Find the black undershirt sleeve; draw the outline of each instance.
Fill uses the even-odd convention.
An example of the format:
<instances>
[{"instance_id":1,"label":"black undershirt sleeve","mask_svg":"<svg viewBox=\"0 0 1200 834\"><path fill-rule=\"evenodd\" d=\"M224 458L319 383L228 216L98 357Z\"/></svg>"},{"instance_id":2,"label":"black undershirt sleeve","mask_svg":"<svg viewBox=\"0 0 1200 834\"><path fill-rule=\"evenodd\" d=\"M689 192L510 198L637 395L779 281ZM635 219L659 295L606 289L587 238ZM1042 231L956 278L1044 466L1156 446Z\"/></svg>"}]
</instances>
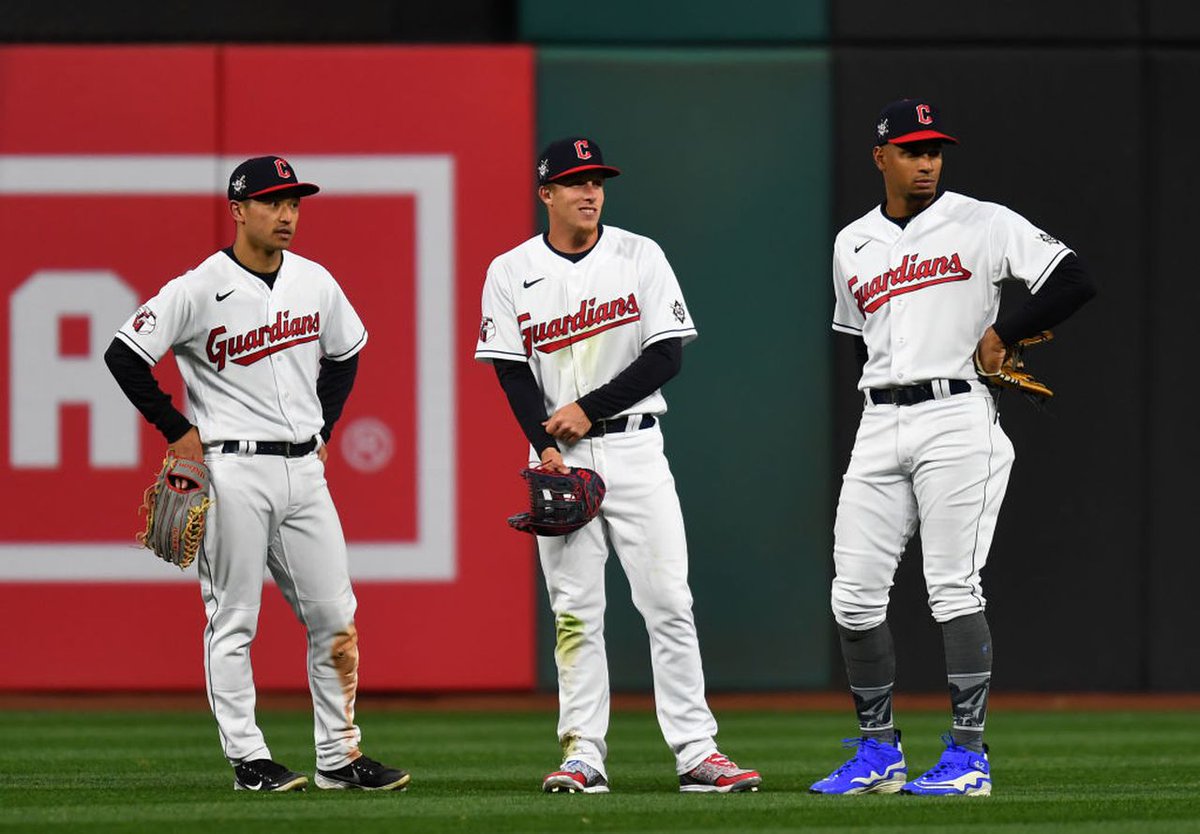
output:
<instances>
[{"instance_id":1,"label":"black undershirt sleeve","mask_svg":"<svg viewBox=\"0 0 1200 834\"><path fill-rule=\"evenodd\" d=\"M611 381L580 398L577 403L593 423L619 413L648 396L679 373L682 363L682 339L676 338L654 343ZM513 412L525 435L539 456L544 449L557 446L553 437L546 433L542 423L548 419L541 391L527 362L504 360L491 360Z\"/></svg>"},{"instance_id":2,"label":"black undershirt sleeve","mask_svg":"<svg viewBox=\"0 0 1200 834\"><path fill-rule=\"evenodd\" d=\"M578 403L591 422L612 417L650 395L679 373L682 365L682 338L673 338L656 342L646 348L633 362L610 381L580 398Z\"/></svg>"},{"instance_id":3,"label":"black undershirt sleeve","mask_svg":"<svg viewBox=\"0 0 1200 834\"><path fill-rule=\"evenodd\" d=\"M1004 344L1009 345L1053 327L1065 320L1097 294L1096 286L1075 254L1071 253L1064 257L1047 278L1045 283L1037 293L1031 295L1024 305L996 322L993 327Z\"/></svg>"},{"instance_id":4,"label":"black undershirt sleeve","mask_svg":"<svg viewBox=\"0 0 1200 834\"><path fill-rule=\"evenodd\" d=\"M115 336L104 356L105 362L121 389L130 401L155 428L161 432L169 444L181 439L192 426L189 420L172 405L171 397L161 389L149 365L128 346Z\"/></svg>"},{"instance_id":5,"label":"black undershirt sleeve","mask_svg":"<svg viewBox=\"0 0 1200 834\"><path fill-rule=\"evenodd\" d=\"M493 359L492 363L500 383L507 397L512 411L529 442L539 456L547 448L557 448L556 440L547 433L542 425L548 418L545 408L541 391L530 367L527 362L520 361Z\"/></svg>"},{"instance_id":6,"label":"black undershirt sleeve","mask_svg":"<svg viewBox=\"0 0 1200 834\"><path fill-rule=\"evenodd\" d=\"M866 345L865 340L862 336L854 336L855 348L855 354L858 362L860 373L864 370L869 357L869 353Z\"/></svg>"},{"instance_id":7,"label":"black undershirt sleeve","mask_svg":"<svg viewBox=\"0 0 1200 834\"><path fill-rule=\"evenodd\" d=\"M316 392L322 408L324 424L320 432L322 439L328 444L334 425L341 415L356 378L359 357L357 353L345 360L337 361L322 357L316 385Z\"/></svg>"}]
</instances>

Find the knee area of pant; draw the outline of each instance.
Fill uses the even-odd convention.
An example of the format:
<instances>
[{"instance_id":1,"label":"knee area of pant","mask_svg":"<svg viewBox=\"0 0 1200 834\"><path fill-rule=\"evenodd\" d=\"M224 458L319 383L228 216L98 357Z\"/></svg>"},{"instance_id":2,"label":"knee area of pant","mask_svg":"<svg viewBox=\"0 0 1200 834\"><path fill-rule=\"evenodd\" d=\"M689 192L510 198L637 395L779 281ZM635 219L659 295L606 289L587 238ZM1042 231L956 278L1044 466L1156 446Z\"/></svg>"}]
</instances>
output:
<instances>
[{"instance_id":1,"label":"knee area of pant","mask_svg":"<svg viewBox=\"0 0 1200 834\"><path fill-rule=\"evenodd\" d=\"M345 628L334 633L330 648L330 657L334 666L341 674L352 674L358 667L358 635L354 623L349 623Z\"/></svg>"},{"instance_id":2,"label":"knee area of pant","mask_svg":"<svg viewBox=\"0 0 1200 834\"><path fill-rule=\"evenodd\" d=\"M834 606L834 622L843 629L853 632L864 632L882 625L886 620L886 606L882 609L847 609Z\"/></svg>"},{"instance_id":3,"label":"knee area of pant","mask_svg":"<svg viewBox=\"0 0 1200 834\"><path fill-rule=\"evenodd\" d=\"M352 597L348 599L324 601L306 601L302 607L306 627L310 635L318 638L335 635L346 630L348 626L352 627L356 610Z\"/></svg>"},{"instance_id":4,"label":"knee area of pant","mask_svg":"<svg viewBox=\"0 0 1200 834\"><path fill-rule=\"evenodd\" d=\"M931 604L931 613L934 620L940 625L971 615L983 613L986 609L978 600L973 598L968 600L966 606L960 600L952 603Z\"/></svg>"},{"instance_id":5,"label":"knee area of pant","mask_svg":"<svg viewBox=\"0 0 1200 834\"><path fill-rule=\"evenodd\" d=\"M983 612L986 606L985 600L980 596L978 588L967 586L947 585L933 589L929 595L928 602L932 618L940 624L963 617Z\"/></svg>"}]
</instances>

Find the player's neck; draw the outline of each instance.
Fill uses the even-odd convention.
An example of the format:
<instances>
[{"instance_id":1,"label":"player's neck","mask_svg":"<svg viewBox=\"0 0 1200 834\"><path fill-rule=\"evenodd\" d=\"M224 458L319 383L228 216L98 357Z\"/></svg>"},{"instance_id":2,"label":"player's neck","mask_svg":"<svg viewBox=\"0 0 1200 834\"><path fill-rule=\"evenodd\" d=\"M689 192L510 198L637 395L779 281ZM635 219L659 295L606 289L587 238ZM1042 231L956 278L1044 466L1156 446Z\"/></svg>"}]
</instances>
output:
<instances>
[{"instance_id":1,"label":"player's neck","mask_svg":"<svg viewBox=\"0 0 1200 834\"><path fill-rule=\"evenodd\" d=\"M594 246L599 238L599 227L587 230L572 227L566 228L551 223L548 233L548 241L555 250L567 254L576 254L587 250Z\"/></svg>"},{"instance_id":2,"label":"player's neck","mask_svg":"<svg viewBox=\"0 0 1200 834\"><path fill-rule=\"evenodd\" d=\"M934 202L938 198L936 194L927 198L915 198L908 195L888 193L884 211L889 217L900 220L912 217L922 211Z\"/></svg>"},{"instance_id":3,"label":"player's neck","mask_svg":"<svg viewBox=\"0 0 1200 834\"><path fill-rule=\"evenodd\" d=\"M238 262L251 271L265 273L271 273L276 271L280 268L282 259L282 250L261 248L254 246L243 237L238 236L233 245L234 254Z\"/></svg>"}]
</instances>

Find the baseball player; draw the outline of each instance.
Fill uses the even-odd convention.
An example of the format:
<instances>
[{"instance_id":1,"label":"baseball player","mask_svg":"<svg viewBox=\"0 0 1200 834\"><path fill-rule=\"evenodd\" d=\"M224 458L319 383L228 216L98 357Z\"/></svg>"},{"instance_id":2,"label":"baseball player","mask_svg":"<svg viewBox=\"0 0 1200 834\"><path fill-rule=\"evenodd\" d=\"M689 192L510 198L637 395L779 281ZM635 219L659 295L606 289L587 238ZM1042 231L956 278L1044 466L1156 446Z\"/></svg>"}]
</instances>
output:
<instances>
[{"instance_id":1,"label":"baseball player","mask_svg":"<svg viewBox=\"0 0 1200 834\"><path fill-rule=\"evenodd\" d=\"M621 173L604 162L600 147L587 137L575 136L553 142L538 156L537 194L548 214L548 231L497 257L489 267L482 295L482 320L475 358L492 362L516 418L531 445L531 460L560 472L580 465L600 472L608 487L599 517L574 534L537 539L555 622L560 706L558 733L564 760L542 783L546 792L607 793L606 746L610 698L604 639L604 568L611 543L630 582L633 601L644 618L649 635L657 712L663 736L675 755L681 792L756 790L762 777L722 756L713 740L718 728L705 700L703 674L687 579L687 550L681 509L663 447L660 419L668 407L659 388L680 371L683 344L698 335L675 276L661 249L653 240L601 223L606 180Z\"/></svg>"},{"instance_id":2,"label":"baseball player","mask_svg":"<svg viewBox=\"0 0 1200 834\"><path fill-rule=\"evenodd\" d=\"M957 141L947 133L937 108L921 98L887 104L875 125L874 161L883 178L886 200L840 231L833 252L834 330L856 337L863 366L859 384L865 406L836 511L832 605L860 728L856 755L810 789L825 794L895 793L934 795L988 795L992 784L984 731L993 655L980 580L1014 457L1013 446L998 422L996 401L977 377L973 353L985 373L997 371L1008 346L1063 321L1096 292L1071 249L1008 208L950 192L938 193L943 145ZM891 707L895 659L886 617L890 587L906 543L919 527L930 609L942 631L953 720L943 756L932 769L910 781ZM1021 308L997 321L1001 280L1022 280L1033 294Z\"/></svg>"},{"instance_id":3,"label":"baseball player","mask_svg":"<svg viewBox=\"0 0 1200 834\"><path fill-rule=\"evenodd\" d=\"M255 719L255 692L250 659L265 574L268 570L308 633L308 678L315 712L316 783L319 788L399 789L408 783L410 776L359 753L360 729L353 723L358 671L356 608L341 525L323 473L330 434L351 390L367 334L360 319L333 277L321 265L289 252L298 225L301 198L318 192L316 185L300 182L285 158L270 156L248 159L232 171L227 194L236 232L234 243L168 283L118 330L105 359L129 399L167 439L169 453L206 462L211 474L212 507L197 565L207 618L204 640L207 692L226 757L234 767L236 789L277 792L304 789L309 779L274 761ZM176 411L150 371L168 350L173 350L187 390L191 419Z\"/></svg>"}]
</instances>

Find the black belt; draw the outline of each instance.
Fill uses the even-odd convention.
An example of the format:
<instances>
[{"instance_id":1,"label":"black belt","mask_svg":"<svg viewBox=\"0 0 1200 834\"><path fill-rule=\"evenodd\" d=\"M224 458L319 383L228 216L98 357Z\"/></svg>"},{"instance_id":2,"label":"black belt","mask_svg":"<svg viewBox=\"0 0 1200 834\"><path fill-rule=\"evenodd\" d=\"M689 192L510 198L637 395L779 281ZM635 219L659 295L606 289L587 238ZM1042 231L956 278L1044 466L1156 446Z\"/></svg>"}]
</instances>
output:
<instances>
[{"instance_id":1,"label":"black belt","mask_svg":"<svg viewBox=\"0 0 1200 834\"><path fill-rule=\"evenodd\" d=\"M869 397L874 404L912 405L935 398L932 382L926 382L912 385L880 389L869 389ZM971 391L971 384L967 380L951 379L946 381L950 395L965 393Z\"/></svg>"},{"instance_id":2,"label":"black belt","mask_svg":"<svg viewBox=\"0 0 1200 834\"><path fill-rule=\"evenodd\" d=\"M318 446L316 437L302 443L295 443L287 441L236 441L232 440L224 441L221 448L222 453L239 453L243 443L254 443L254 449L253 454L262 455L271 455L289 457L302 457L312 452Z\"/></svg>"},{"instance_id":3,"label":"black belt","mask_svg":"<svg viewBox=\"0 0 1200 834\"><path fill-rule=\"evenodd\" d=\"M600 420L594 423L584 437L590 438L599 437L609 433L615 433L624 432L630 429L628 418L617 418L610 420ZM653 414L643 414L639 423L635 423L632 429L637 430L653 427L657 421Z\"/></svg>"}]
</instances>

